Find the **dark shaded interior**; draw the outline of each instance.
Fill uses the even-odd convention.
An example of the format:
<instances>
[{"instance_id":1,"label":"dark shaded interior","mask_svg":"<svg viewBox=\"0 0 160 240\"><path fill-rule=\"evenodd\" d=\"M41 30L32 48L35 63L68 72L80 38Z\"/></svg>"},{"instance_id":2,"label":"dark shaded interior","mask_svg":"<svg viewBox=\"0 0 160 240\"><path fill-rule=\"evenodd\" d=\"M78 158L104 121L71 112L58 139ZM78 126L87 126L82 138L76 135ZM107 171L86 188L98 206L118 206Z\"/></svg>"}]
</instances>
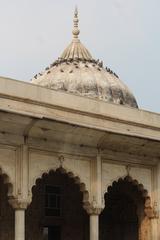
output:
<instances>
[{"instance_id":1,"label":"dark shaded interior","mask_svg":"<svg viewBox=\"0 0 160 240\"><path fill-rule=\"evenodd\" d=\"M80 192L79 185L75 183L73 178L69 178L67 174L63 173L59 170L55 171L57 172L52 171L48 174L43 175L42 179L38 179L35 186L33 188L33 198L32 202L28 208L26 212L26 239L29 240L48 240L52 239L59 240L67 240L71 239L82 240L89 240L89 217L86 212L83 208L82 203L84 193Z\"/></svg>"},{"instance_id":2,"label":"dark shaded interior","mask_svg":"<svg viewBox=\"0 0 160 240\"><path fill-rule=\"evenodd\" d=\"M5 176L1 175L0 176L0 239L7 240L9 239L10 240L14 239L14 210L10 205L8 202L8 195L7 197L8 189L8 184L5 184L4 181Z\"/></svg>"},{"instance_id":3,"label":"dark shaded interior","mask_svg":"<svg viewBox=\"0 0 160 240\"><path fill-rule=\"evenodd\" d=\"M139 227L140 223L144 216L144 198L140 189L138 189L137 185L130 181L126 179L121 179L120 178L118 182L114 182L112 186L108 187L108 191L105 195L105 207L103 211L100 216L100 225L99 223L100 231L100 240L139 240Z\"/></svg>"}]
</instances>

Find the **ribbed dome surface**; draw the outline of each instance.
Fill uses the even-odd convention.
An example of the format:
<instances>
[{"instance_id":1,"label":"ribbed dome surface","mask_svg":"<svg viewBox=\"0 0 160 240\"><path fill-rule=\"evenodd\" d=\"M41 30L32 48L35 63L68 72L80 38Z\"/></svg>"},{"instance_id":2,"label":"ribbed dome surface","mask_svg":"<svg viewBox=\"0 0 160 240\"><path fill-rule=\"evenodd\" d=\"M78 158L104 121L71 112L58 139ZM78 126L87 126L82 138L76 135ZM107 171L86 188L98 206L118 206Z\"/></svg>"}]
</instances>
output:
<instances>
[{"instance_id":1,"label":"ribbed dome surface","mask_svg":"<svg viewBox=\"0 0 160 240\"><path fill-rule=\"evenodd\" d=\"M121 82L118 76L114 73L108 68L104 68L102 62L94 60L89 52L80 41L78 38L79 33L78 24L78 14L77 9L75 11L74 20L73 39L70 45L65 49L60 58L48 67L46 68L44 72L38 74L32 79L32 83L47 87L52 89L65 91L67 92L102 100L109 102L120 104L137 108L137 103L134 97L125 84Z\"/></svg>"},{"instance_id":2,"label":"ribbed dome surface","mask_svg":"<svg viewBox=\"0 0 160 240\"><path fill-rule=\"evenodd\" d=\"M70 59L78 59L76 58L86 60L91 60L92 58L91 54L89 52L80 41L78 38L77 40L73 40L69 46L65 49L60 58L63 59L67 60Z\"/></svg>"}]
</instances>

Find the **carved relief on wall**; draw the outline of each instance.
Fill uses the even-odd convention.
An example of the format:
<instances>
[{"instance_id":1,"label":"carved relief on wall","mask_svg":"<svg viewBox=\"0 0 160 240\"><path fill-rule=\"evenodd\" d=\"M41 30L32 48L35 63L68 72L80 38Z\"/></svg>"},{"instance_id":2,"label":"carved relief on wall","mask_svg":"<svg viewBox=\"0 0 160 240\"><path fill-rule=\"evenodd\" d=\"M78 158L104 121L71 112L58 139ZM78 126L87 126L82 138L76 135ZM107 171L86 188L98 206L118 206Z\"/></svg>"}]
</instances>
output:
<instances>
[{"instance_id":1,"label":"carved relief on wall","mask_svg":"<svg viewBox=\"0 0 160 240\"><path fill-rule=\"evenodd\" d=\"M152 230L151 232L152 228L152 219L157 218L158 216L155 210L151 206L151 202L150 197L146 197L145 202L144 209L144 213L145 215L140 225L139 232L139 240L152 240Z\"/></svg>"},{"instance_id":2,"label":"carved relief on wall","mask_svg":"<svg viewBox=\"0 0 160 240\"><path fill-rule=\"evenodd\" d=\"M151 220L146 216L145 215L144 219L143 219L141 224L140 227L139 240L151 240Z\"/></svg>"}]
</instances>

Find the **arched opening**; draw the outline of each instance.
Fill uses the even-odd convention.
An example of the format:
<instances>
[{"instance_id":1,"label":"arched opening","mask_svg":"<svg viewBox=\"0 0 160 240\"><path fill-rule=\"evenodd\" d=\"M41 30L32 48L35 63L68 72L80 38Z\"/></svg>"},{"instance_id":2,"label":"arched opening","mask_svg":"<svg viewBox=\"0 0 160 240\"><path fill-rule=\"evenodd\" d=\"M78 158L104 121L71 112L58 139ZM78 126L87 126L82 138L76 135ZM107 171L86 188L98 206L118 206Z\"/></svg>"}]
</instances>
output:
<instances>
[{"instance_id":1,"label":"arched opening","mask_svg":"<svg viewBox=\"0 0 160 240\"><path fill-rule=\"evenodd\" d=\"M142 220L144 219L145 215L144 211L145 207L145 202L147 195L147 191L143 189L143 185L138 184L137 181L133 181L130 177L125 177L124 179L120 179L116 182L113 182L112 186L109 186L106 194L105 195L105 207L103 211L100 216L100 239L102 240L106 239L111 240L139 240L139 232Z\"/></svg>"},{"instance_id":2,"label":"arched opening","mask_svg":"<svg viewBox=\"0 0 160 240\"><path fill-rule=\"evenodd\" d=\"M30 205L26 211L26 240L38 239L39 240L52 240L50 239L59 240L71 239L84 240L88 240L89 232L89 218L86 212L83 208L83 192L80 191L80 185L75 183L75 179L71 177L60 169L55 170L57 171L50 171L49 174L43 174L42 178L37 180L35 185L32 190L33 196L32 201Z\"/></svg>"},{"instance_id":3,"label":"arched opening","mask_svg":"<svg viewBox=\"0 0 160 240\"><path fill-rule=\"evenodd\" d=\"M7 183L8 181L7 182L8 177L4 174L0 174L0 239L9 240L14 240L14 210L11 206L8 201L8 192L11 188L11 184Z\"/></svg>"}]
</instances>

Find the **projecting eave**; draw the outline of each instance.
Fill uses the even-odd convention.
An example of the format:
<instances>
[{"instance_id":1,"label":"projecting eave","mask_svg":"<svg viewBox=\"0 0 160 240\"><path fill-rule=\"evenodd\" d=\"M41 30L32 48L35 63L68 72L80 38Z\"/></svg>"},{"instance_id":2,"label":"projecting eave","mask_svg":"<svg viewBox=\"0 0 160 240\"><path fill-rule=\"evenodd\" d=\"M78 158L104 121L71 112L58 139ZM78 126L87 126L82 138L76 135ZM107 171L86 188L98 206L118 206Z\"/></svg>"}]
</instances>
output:
<instances>
[{"instance_id":1,"label":"projecting eave","mask_svg":"<svg viewBox=\"0 0 160 240\"><path fill-rule=\"evenodd\" d=\"M138 161L144 163L155 165L160 157L160 115L158 114L114 104L110 104L105 102L56 91L28 83L0 77L0 96L0 144L19 146L27 142L31 148L46 149L59 152L64 151L79 154L87 154L90 156L96 153L98 148L103 150L103 154L114 160L120 159L120 155L122 160L128 159L132 162Z\"/></svg>"},{"instance_id":2,"label":"projecting eave","mask_svg":"<svg viewBox=\"0 0 160 240\"><path fill-rule=\"evenodd\" d=\"M132 108L114 104L107 103L102 101L74 95L62 92L52 90L36 85L11 79L0 77L0 99L1 97L0 106L1 110L34 117L39 118L46 118L70 123L97 129L106 130L112 132L117 132L130 135L135 135L141 137L145 137L157 140L160 140L160 114ZM124 127L120 128L119 129L119 124ZM110 122L110 124L104 124Z\"/></svg>"}]
</instances>

